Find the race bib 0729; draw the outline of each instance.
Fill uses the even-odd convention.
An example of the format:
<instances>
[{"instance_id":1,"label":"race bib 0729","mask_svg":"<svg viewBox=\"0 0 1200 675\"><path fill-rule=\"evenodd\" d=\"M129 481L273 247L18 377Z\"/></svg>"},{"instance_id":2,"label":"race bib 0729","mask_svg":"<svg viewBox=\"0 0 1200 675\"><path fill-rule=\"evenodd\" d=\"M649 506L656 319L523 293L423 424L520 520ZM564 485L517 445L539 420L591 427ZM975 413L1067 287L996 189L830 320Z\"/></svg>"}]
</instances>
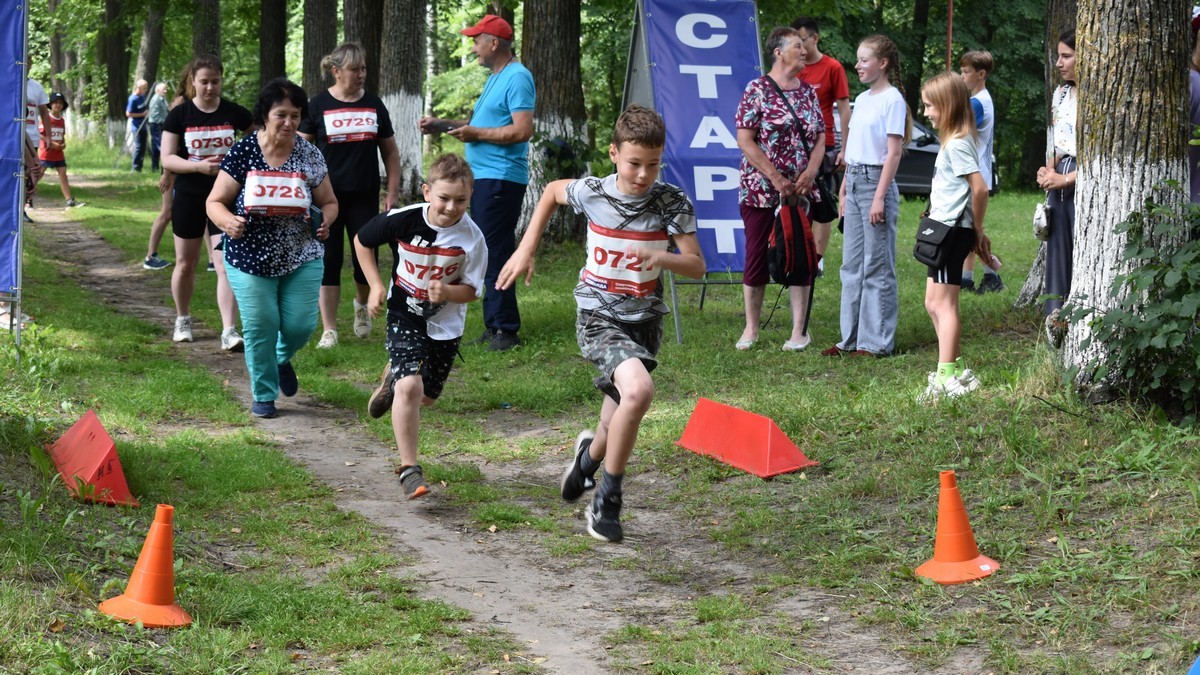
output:
<instances>
[{"instance_id":1,"label":"race bib 0729","mask_svg":"<svg viewBox=\"0 0 1200 675\"><path fill-rule=\"evenodd\" d=\"M428 291L430 283L435 280L448 284L456 283L462 278L465 253L462 249L456 249L419 246L404 242L399 242L399 256L395 276L395 283L411 296L419 300L427 300L429 296Z\"/></svg>"},{"instance_id":2,"label":"race bib 0729","mask_svg":"<svg viewBox=\"0 0 1200 675\"><path fill-rule=\"evenodd\" d=\"M306 215L312 199L304 182L304 174L299 172L271 171L254 170L247 173L243 199L246 212L258 215L281 216L289 216Z\"/></svg>"},{"instance_id":3,"label":"race bib 0729","mask_svg":"<svg viewBox=\"0 0 1200 675\"><path fill-rule=\"evenodd\" d=\"M645 297L654 292L658 283L659 270L639 257L626 252L633 248L651 248L665 251L668 246L668 235L665 231L653 232L641 232L610 229L591 222L589 226L587 241L588 259L581 276L581 282L593 288L610 293L640 297Z\"/></svg>"},{"instance_id":4,"label":"race bib 0729","mask_svg":"<svg viewBox=\"0 0 1200 675\"><path fill-rule=\"evenodd\" d=\"M230 124L216 126L186 127L184 135L184 141L189 160L194 161L201 161L225 157L234 143L235 131Z\"/></svg>"},{"instance_id":5,"label":"race bib 0729","mask_svg":"<svg viewBox=\"0 0 1200 675\"><path fill-rule=\"evenodd\" d=\"M353 142L375 140L378 133L378 124L377 113L374 108L343 108L324 112L324 121L327 138L329 143Z\"/></svg>"}]
</instances>

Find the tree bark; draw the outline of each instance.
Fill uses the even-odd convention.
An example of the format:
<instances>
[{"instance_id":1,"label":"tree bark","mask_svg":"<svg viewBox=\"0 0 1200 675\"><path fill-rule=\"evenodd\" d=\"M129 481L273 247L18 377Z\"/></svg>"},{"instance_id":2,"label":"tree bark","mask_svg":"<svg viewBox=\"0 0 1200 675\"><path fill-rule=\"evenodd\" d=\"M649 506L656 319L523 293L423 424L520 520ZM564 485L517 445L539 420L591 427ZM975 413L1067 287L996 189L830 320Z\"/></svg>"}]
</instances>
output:
<instances>
[{"instance_id":1,"label":"tree bark","mask_svg":"<svg viewBox=\"0 0 1200 675\"><path fill-rule=\"evenodd\" d=\"M261 17L259 31L259 83L260 87L272 79L286 75L285 50L287 39L287 0L261 0Z\"/></svg>"},{"instance_id":2,"label":"tree bark","mask_svg":"<svg viewBox=\"0 0 1200 675\"><path fill-rule=\"evenodd\" d=\"M1077 0L1048 0L1044 39L1044 51L1045 93L1044 102L1045 118L1047 122L1046 144L1040 166L1044 166L1047 159L1053 151L1049 146L1051 136L1049 128L1051 117L1050 113L1052 93L1060 82L1056 67L1058 39L1065 30L1075 27L1077 11ZM1014 304L1015 308L1034 306L1043 289L1045 270L1045 246L1041 245L1039 249L1038 255Z\"/></svg>"},{"instance_id":3,"label":"tree bark","mask_svg":"<svg viewBox=\"0 0 1200 675\"><path fill-rule=\"evenodd\" d=\"M401 172L399 198L402 202L419 201L422 164L422 136L418 129L417 122L424 112L423 90L426 67L426 42L425 29L428 18L425 0L390 0L386 4L382 22L384 26L379 66L380 96L388 110L393 122Z\"/></svg>"},{"instance_id":4,"label":"tree bark","mask_svg":"<svg viewBox=\"0 0 1200 675\"><path fill-rule=\"evenodd\" d=\"M548 182L562 178L576 178L586 173L587 124L580 63L581 13L580 0L528 0L525 5L523 32L523 61L532 73L537 93L534 121L534 134L529 146L530 179L519 228L523 229ZM546 231L552 240L581 239L584 233L583 221L568 209L560 209Z\"/></svg>"},{"instance_id":5,"label":"tree bark","mask_svg":"<svg viewBox=\"0 0 1200 675\"><path fill-rule=\"evenodd\" d=\"M1077 133L1078 157L1075 239L1071 303L1107 311L1118 303L1110 292L1114 278L1128 271L1130 265L1121 259L1129 237L1114 228L1133 212L1142 211L1147 200L1179 210L1185 197L1180 191L1160 187L1165 180L1187 183L1188 97L1187 63L1191 52L1183 26L1190 20L1187 5L1176 0L1144 0L1135 4L1119 0L1080 0L1077 33L1077 80L1080 86ZM1107 345L1095 340L1085 349L1082 344L1092 333L1087 322L1071 322L1063 346L1064 365L1077 369L1076 384L1093 397L1113 380L1096 381L1093 368L1108 359ZM1168 260L1183 242L1161 236L1153 243L1160 260Z\"/></svg>"},{"instance_id":6,"label":"tree bark","mask_svg":"<svg viewBox=\"0 0 1200 675\"><path fill-rule=\"evenodd\" d=\"M930 7L930 0L915 0L914 4L911 46L908 58L901 58L904 95L909 107L913 111L920 111L920 87L922 82L924 55L928 37L928 23Z\"/></svg>"},{"instance_id":7,"label":"tree bark","mask_svg":"<svg viewBox=\"0 0 1200 675\"><path fill-rule=\"evenodd\" d=\"M48 7L52 27L49 38L49 45L51 72L51 90L65 92L67 87L65 80L60 76L66 69L66 56L63 46L63 37L59 27L59 22L55 14L62 0L49 0Z\"/></svg>"},{"instance_id":8,"label":"tree bark","mask_svg":"<svg viewBox=\"0 0 1200 675\"><path fill-rule=\"evenodd\" d=\"M160 57L162 49L165 17L167 3L162 0L152 0L148 4L147 18L144 23L139 47L137 64L135 70L135 79L145 79L152 84L157 80Z\"/></svg>"},{"instance_id":9,"label":"tree bark","mask_svg":"<svg viewBox=\"0 0 1200 675\"><path fill-rule=\"evenodd\" d=\"M193 9L192 26L193 30L192 41L193 54L211 54L220 58L221 54L220 7L220 0L193 0Z\"/></svg>"},{"instance_id":10,"label":"tree bark","mask_svg":"<svg viewBox=\"0 0 1200 675\"><path fill-rule=\"evenodd\" d=\"M380 77L377 65L381 62L380 55L383 24L383 0L344 0L343 6L344 26L344 41L358 43L364 50L368 64L365 87L367 91L378 91ZM403 33L408 35L408 26Z\"/></svg>"},{"instance_id":11,"label":"tree bark","mask_svg":"<svg viewBox=\"0 0 1200 675\"><path fill-rule=\"evenodd\" d=\"M131 91L129 87L130 58L129 49L130 33L121 15L122 2L118 0L105 0L105 26L101 31L107 79L106 86L106 119L107 133L110 147L123 145L126 121L125 108L128 96Z\"/></svg>"},{"instance_id":12,"label":"tree bark","mask_svg":"<svg viewBox=\"0 0 1200 675\"><path fill-rule=\"evenodd\" d=\"M337 46L338 33L337 28L337 0L304 0L303 69L302 86L310 96L331 85L333 80L320 67L321 60Z\"/></svg>"}]
</instances>

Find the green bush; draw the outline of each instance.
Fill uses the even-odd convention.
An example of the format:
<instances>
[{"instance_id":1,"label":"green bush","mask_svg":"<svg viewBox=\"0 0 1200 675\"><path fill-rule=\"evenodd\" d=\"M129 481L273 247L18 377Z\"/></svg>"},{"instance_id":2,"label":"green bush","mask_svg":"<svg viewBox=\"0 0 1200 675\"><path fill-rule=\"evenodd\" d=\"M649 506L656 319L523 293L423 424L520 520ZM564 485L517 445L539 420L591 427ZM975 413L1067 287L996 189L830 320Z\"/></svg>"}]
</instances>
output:
<instances>
[{"instance_id":1,"label":"green bush","mask_svg":"<svg viewBox=\"0 0 1200 675\"><path fill-rule=\"evenodd\" d=\"M1171 418L1188 425L1197 424L1200 396L1196 386L1196 375L1200 370L1200 345L1197 341L1198 313L1200 306L1200 241L1196 235L1200 230L1200 204L1187 204L1181 210L1147 201L1144 211L1134 213L1115 229L1128 235L1128 243L1121 257L1133 265L1131 271L1114 279L1110 294L1120 300L1115 308L1105 311L1079 305L1069 305L1063 309L1069 321L1091 320L1093 331L1081 346L1086 349L1094 339L1108 345L1109 357L1105 362L1091 364L1093 378L1099 382L1109 377L1131 397L1157 405ZM1187 240L1178 250L1164 256L1159 242L1181 240Z\"/></svg>"}]
</instances>

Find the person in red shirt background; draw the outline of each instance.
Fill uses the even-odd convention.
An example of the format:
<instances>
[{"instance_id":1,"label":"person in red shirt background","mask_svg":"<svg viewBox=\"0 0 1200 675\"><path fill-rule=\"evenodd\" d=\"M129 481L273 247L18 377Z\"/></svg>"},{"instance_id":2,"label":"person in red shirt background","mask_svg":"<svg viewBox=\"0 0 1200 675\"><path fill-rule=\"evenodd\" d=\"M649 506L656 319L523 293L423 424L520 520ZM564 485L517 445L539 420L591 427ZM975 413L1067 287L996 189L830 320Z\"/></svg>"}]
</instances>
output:
<instances>
[{"instance_id":1,"label":"person in red shirt background","mask_svg":"<svg viewBox=\"0 0 1200 675\"><path fill-rule=\"evenodd\" d=\"M44 123L39 120L39 131L41 135L38 157L41 165L46 169L54 169L58 172L60 187L67 207L82 206L73 198L67 175L67 165L65 159L65 121L63 115L69 103L61 92L53 92L49 98L49 129L47 130Z\"/></svg>"},{"instance_id":2,"label":"person in red shirt background","mask_svg":"<svg viewBox=\"0 0 1200 675\"><path fill-rule=\"evenodd\" d=\"M845 69L839 61L820 52L818 22L813 17L801 16L790 25L799 32L805 52L805 65L798 77L815 89L826 129L826 157L817 180L823 182L830 194L838 194L836 175L844 166L842 145L846 136L851 112L848 83ZM814 243L818 254L822 258L818 268L823 271L823 259L831 233L831 223L813 222ZM833 105L837 102L839 122L835 127Z\"/></svg>"}]
</instances>

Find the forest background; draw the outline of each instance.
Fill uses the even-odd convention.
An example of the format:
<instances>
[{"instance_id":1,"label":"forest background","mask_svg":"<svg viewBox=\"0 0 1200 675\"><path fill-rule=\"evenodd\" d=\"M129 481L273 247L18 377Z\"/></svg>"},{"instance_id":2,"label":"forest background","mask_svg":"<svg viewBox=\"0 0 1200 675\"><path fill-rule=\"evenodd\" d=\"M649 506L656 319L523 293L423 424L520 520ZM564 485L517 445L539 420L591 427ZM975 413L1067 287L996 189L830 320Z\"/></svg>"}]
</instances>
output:
<instances>
[{"instance_id":1,"label":"forest background","mask_svg":"<svg viewBox=\"0 0 1200 675\"><path fill-rule=\"evenodd\" d=\"M543 149L545 179L577 175L590 160L605 162L609 131L620 109L636 0L466 0L143 0L50 0L30 5L31 76L49 88L64 93L72 105L71 134L85 137L106 130L115 145L123 133L125 104L135 78L168 82L175 91L181 68L199 51L216 51L225 62L224 96L249 107L261 83L283 73L312 92L328 84L319 71L319 59L344 39L361 42L369 54L368 89L379 93L390 106L401 146L415 141L415 106L443 117L467 118L487 74L469 54L469 41L458 33L487 13L502 14L516 27L517 54L534 72L539 91L538 118L568 121L554 129L541 125L533 143ZM1047 0L959 0L953 4L953 68L962 52L973 49L991 50L998 64L988 83L998 111L995 152L1004 187L1030 187L1045 154L1046 52L1042 40ZM878 31L892 37L900 47L904 90L915 112L920 81L946 68L947 3L928 0L815 0L803 3L761 0L757 3L762 34L805 13L819 19L822 49L846 66L853 96L863 89L853 72L855 47L861 38ZM407 176L403 187L415 190L415 178ZM413 159L419 148L401 152ZM602 163L593 170L608 172Z\"/></svg>"}]
</instances>

